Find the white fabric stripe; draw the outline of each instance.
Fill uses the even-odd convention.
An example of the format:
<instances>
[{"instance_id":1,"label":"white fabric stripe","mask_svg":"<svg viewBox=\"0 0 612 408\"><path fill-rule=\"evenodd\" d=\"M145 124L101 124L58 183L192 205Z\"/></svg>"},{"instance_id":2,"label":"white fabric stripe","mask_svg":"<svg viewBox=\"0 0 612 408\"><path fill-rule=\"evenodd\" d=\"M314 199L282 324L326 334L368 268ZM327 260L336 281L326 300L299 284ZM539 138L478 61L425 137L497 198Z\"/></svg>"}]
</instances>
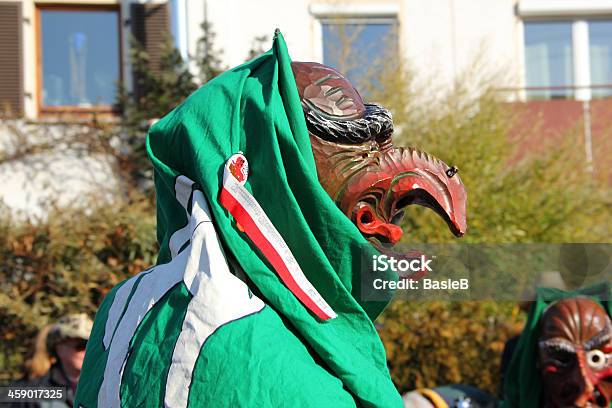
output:
<instances>
[{"instance_id":1,"label":"white fabric stripe","mask_svg":"<svg viewBox=\"0 0 612 408\"><path fill-rule=\"evenodd\" d=\"M204 229L208 231L212 228L212 232L216 240L216 234L212 225L212 221L209 214L210 211L205 199L201 191L194 191L192 202L192 213L189 224L194 226L199 231ZM196 295L197 289L193 290L194 281L197 275L201 273L201 268L193 268L185 271L183 278L184 283L192 295ZM211 255L192 249L192 256L199 258L209 256ZM225 264L225 259L219 246L219 256L216 260ZM194 234L193 240L197 238L202 239L198 234ZM201 246L201 242L197 242L195 245ZM199 225L203 223L207 225Z\"/></svg>"},{"instance_id":2,"label":"white fabric stripe","mask_svg":"<svg viewBox=\"0 0 612 408\"><path fill-rule=\"evenodd\" d=\"M203 195L199 192L194 192L192 216L198 220L198 227L192 240L191 256L198 266L187 270L183 279L189 290L194 296L189 304L179 337L175 346L166 384L165 407L187 407L190 386L194 368L202 347L208 337L224 324L261 310L266 305L256 296L250 297L247 285L231 273L223 253L213 224L210 220L210 210Z\"/></svg>"},{"instance_id":3,"label":"white fabric stripe","mask_svg":"<svg viewBox=\"0 0 612 408\"><path fill-rule=\"evenodd\" d=\"M150 272L148 270L140 273L131 278L122 285L117 291L109 312L105 327L103 343L106 350L109 347L114 331L123 312L134 284L141 274ZM171 237L169 243L172 258L176 257L180 249L191 237L195 224L189 222L186 226L174 232ZM188 202L192 191L192 187L195 183L186 176L178 176L175 182L175 196L178 202L187 210Z\"/></svg>"},{"instance_id":4,"label":"white fabric stripe","mask_svg":"<svg viewBox=\"0 0 612 408\"><path fill-rule=\"evenodd\" d=\"M105 349L108 349L119 320L124 310L129 296L135 283L141 275L150 272L150 270L146 270L141 272L129 279L117 290L111 306L108 315L105 327L103 342Z\"/></svg>"},{"instance_id":5,"label":"white fabric stripe","mask_svg":"<svg viewBox=\"0 0 612 408\"><path fill-rule=\"evenodd\" d=\"M175 196L178 201L184 209L187 209L189 200L194 182L185 176L181 175L176 178L175 185Z\"/></svg>"},{"instance_id":6,"label":"white fabric stripe","mask_svg":"<svg viewBox=\"0 0 612 408\"><path fill-rule=\"evenodd\" d=\"M172 258L176 256L181 248L191 237L195 229L200 222L212 222L211 216L200 208L193 205L192 214L189 218L188 222L186 226L178 230L171 236L169 244ZM202 192L197 190L193 192L193 200L194 205L197 200L204 202L206 201ZM199 214L194 214L194 211L199 211Z\"/></svg>"},{"instance_id":7,"label":"white fabric stripe","mask_svg":"<svg viewBox=\"0 0 612 408\"><path fill-rule=\"evenodd\" d=\"M191 195L194 182L185 176L180 175L175 182L175 196L177 200L185 210L188 220L188 224L184 227L174 232L170 238L169 243L169 247L171 254L171 258L174 258L178 253L181 248L190 238L193 232L194 226L189 224L189 213L187 212L187 208Z\"/></svg>"},{"instance_id":8,"label":"white fabric stripe","mask_svg":"<svg viewBox=\"0 0 612 408\"><path fill-rule=\"evenodd\" d=\"M103 380L98 396L98 406L108 408L120 408L120 386L122 377L123 367L128 356L128 350L130 342L140 323L147 313L159 300L166 293L181 280L188 261L189 250L185 250L169 263L157 266L141 279L118 326L110 344Z\"/></svg>"},{"instance_id":9,"label":"white fabric stripe","mask_svg":"<svg viewBox=\"0 0 612 408\"><path fill-rule=\"evenodd\" d=\"M189 222L186 226L176 231L171 237L169 241L169 246L171 254L171 258L176 257L181 248L190 238L193 232L193 227Z\"/></svg>"},{"instance_id":10,"label":"white fabric stripe","mask_svg":"<svg viewBox=\"0 0 612 408\"><path fill-rule=\"evenodd\" d=\"M256 200L246 188L236 181L226 168L224 175L224 187L240 204L250 215L257 227L270 243L277 252L285 264L291 275L298 285L324 313L332 319L338 316L306 277L290 249Z\"/></svg>"}]
</instances>

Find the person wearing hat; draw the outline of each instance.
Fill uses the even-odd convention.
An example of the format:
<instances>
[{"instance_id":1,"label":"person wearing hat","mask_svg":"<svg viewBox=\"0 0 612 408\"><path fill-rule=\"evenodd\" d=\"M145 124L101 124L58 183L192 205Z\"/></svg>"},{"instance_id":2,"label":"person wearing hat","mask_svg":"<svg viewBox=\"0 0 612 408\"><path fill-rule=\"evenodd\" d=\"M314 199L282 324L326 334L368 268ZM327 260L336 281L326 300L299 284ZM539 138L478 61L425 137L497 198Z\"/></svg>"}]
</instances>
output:
<instances>
[{"instance_id":1,"label":"person wearing hat","mask_svg":"<svg viewBox=\"0 0 612 408\"><path fill-rule=\"evenodd\" d=\"M403 395L404 407L407 408L495 408L499 402L495 397L473 387L468 385L456 384L452 384L431 388L423 388L411 391Z\"/></svg>"},{"instance_id":2,"label":"person wearing hat","mask_svg":"<svg viewBox=\"0 0 612 408\"><path fill-rule=\"evenodd\" d=\"M30 380L16 384L14 386L35 387L65 387L65 399L39 402L19 403L12 404L14 407L27 408L55 408L72 407L84 357L86 345L92 328L93 322L85 313L67 315L61 318L54 324L41 331L33 358L27 364L30 371ZM45 373L40 367L49 368ZM32 373L37 374L34 379Z\"/></svg>"}]
</instances>

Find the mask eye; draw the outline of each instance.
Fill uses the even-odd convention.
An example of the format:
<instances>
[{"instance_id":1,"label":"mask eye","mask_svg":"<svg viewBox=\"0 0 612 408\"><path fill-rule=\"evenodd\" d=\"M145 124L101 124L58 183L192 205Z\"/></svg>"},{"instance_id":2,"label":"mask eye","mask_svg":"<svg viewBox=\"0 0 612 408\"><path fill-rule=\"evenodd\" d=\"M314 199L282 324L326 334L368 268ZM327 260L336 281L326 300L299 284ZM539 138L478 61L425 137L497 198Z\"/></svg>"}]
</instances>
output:
<instances>
[{"instance_id":1,"label":"mask eye","mask_svg":"<svg viewBox=\"0 0 612 408\"><path fill-rule=\"evenodd\" d=\"M607 363L607 357L601 350L595 349L586 353L587 362L589 366L595 369L601 369L605 367Z\"/></svg>"},{"instance_id":2,"label":"mask eye","mask_svg":"<svg viewBox=\"0 0 612 408\"><path fill-rule=\"evenodd\" d=\"M567 351L561 350L556 350L551 356L551 362L556 366L560 368L568 368L572 366L575 360L575 354Z\"/></svg>"}]
</instances>

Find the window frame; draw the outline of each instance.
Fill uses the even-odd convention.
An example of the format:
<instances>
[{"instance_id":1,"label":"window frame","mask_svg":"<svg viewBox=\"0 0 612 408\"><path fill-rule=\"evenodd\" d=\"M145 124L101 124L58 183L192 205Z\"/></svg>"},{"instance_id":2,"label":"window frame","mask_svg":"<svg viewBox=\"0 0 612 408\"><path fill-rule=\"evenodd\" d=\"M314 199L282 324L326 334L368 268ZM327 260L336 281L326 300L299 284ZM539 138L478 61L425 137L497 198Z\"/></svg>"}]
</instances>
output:
<instances>
[{"instance_id":1,"label":"window frame","mask_svg":"<svg viewBox=\"0 0 612 408\"><path fill-rule=\"evenodd\" d=\"M526 87L527 66L525 40L525 25L534 22L552 22L561 21L570 23L572 30L572 54L573 84L563 88L573 91L573 96L564 100L588 101L593 100L593 90L599 88L612 89L612 84L593 84L591 74L589 23L593 21L612 21L612 4L594 0L583 0L571 2L552 1L548 2L535 2L531 0L524 0L517 4L516 13L520 23L520 45L522 65L522 81L521 100L530 100L527 95L530 90L536 90L548 87Z\"/></svg>"},{"instance_id":2,"label":"window frame","mask_svg":"<svg viewBox=\"0 0 612 408\"><path fill-rule=\"evenodd\" d=\"M332 65L330 61L325 60L325 41L324 25L334 26L353 25L359 27L365 27L368 25L389 25L391 32L395 33L395 48L394 52L400 56L400 48L399 19L394 17L380 17L376 16L358 17L340 17L334 16L330 17L319 18L319 23L321 27L321 46L322 50L321 61L324 64L328 64L333 67L340 70L341 73L351 80L352 85L363 91L362 97L367 97L363 84L361 76L353 76L355 67L350 68ZM355 63L356 59L351 61ZM351 50L354 48L351 46ZM358 55L363 55L359 53Z\"/></svg>"},{"instance_id":3,"label":"window frame","mask_svg":"<svg viewBox=\"0 0 612 408\"><path fill-rule=\"evenodd\" d=\"M118 58L119 84L124 84L123 71L123 38L121 4L97 4L69 3L59 4L37 3L35 6L35 33L36 55L36 109L39 117L50 117L66 114L78 117L88 117L92 115L99 115L110 117L118 116L120 113L113 104L107 105L96 105L89 107L85 107L72 105L52 106L47 106L43 104L43 91L42 93L43 81L42 52L41 11L45 10L64 11L111 11L116 12L117 17L118 41Z\"/></svg>"},{"instance_id":4,"label":"window frame","mask_svg":"<svg viewBox=\"0 0 612 408\"><path fill-rule=\"evenodd\" d=\"M365 24L369 22L377 22L393 20L396 24L398 35L397 41L398 53L403 49L403 41L401 33L402 23L400 16L400 7L396 4L381 4L360 4L354 5L332 4L310 4L309 9L313 24L312 48L314 52L314 60L323 63L324 48L323 39L323 24L335 21L341 21L345 23L348 21L358 21Z\"/></svg>"},{"instance_id":5,"label":"window frame","mask_svg":"<svg viewBox=\"0 0 612 408\"><path fill-rule=\"evenodd\" d=\"M556 17L545 17L523 18L522 23L523 28L521 37L521 41L523 64L523 91L525 95L524 100L577 100L580 93L580 87L576 85L577 79L576 67L577 51L577 46L575 36L575 31L574 27L577 19L567 16L560 16ZM527 86L527 68L528 62L526 56L527 47L526 46L526 25L530 23L555 23L554 22L570 24L572 53L571 57L572 75L572 84L553 86L547 86L541 85ZM528 96L530 91L553 91L556 90L562 90L571 92L570 97L558 98L538 99L540 98L533 99Z\"/></svg>"}]
</instances>

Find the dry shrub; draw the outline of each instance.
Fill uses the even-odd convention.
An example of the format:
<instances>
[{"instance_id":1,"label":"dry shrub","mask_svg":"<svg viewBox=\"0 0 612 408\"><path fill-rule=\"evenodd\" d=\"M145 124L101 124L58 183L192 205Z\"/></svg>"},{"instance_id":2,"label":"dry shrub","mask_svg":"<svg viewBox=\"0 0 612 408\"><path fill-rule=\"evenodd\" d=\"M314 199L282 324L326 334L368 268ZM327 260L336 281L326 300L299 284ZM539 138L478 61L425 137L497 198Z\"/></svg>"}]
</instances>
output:
<instances>
[{"instance_id":1,"label":"dry shrub","mask_svg":"<svg viewBox=\"0 0 612 408\"><path fill-rule=\"evenodd\" d=\"M37 223L27 222L14 222L7 216L0 217L0 315L0 342L3 346L0 350L0 382L20 377L23 373L23 363L31 352L37 331L64 314L79 312L84 312L93 317L105 294L116 284L153 264L157 252L154 205L151 201L141 196L135 196L121 205L95 208L90 212L85 210L57 211L48 215L47 221Z\"/></svg>"}]
</instances>

